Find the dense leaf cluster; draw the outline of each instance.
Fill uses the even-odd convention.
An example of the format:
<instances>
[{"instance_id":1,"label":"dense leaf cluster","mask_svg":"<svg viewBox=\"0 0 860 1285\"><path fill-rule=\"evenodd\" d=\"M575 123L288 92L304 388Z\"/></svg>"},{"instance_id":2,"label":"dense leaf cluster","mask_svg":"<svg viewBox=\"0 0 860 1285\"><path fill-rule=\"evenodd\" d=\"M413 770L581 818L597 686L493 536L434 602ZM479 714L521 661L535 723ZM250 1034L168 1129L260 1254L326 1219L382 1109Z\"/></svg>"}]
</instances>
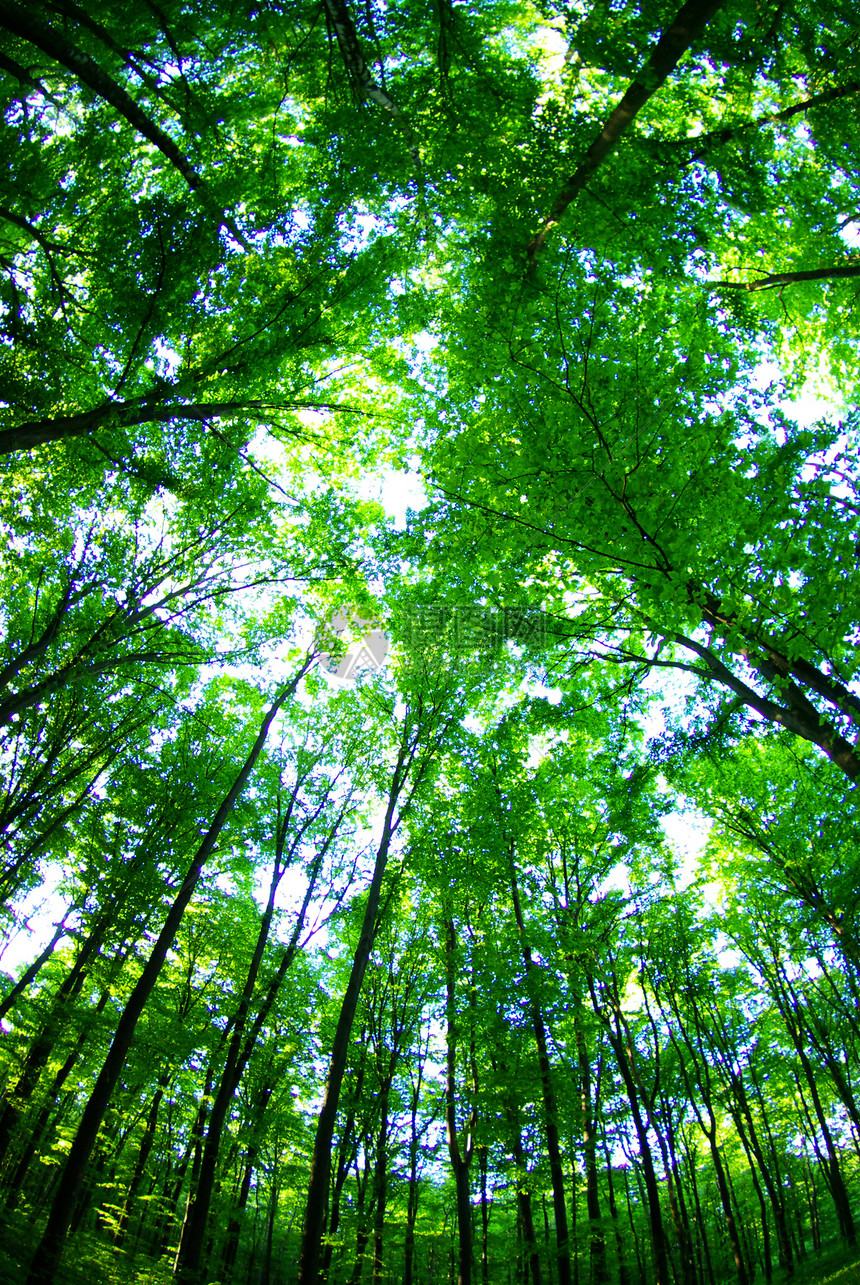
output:
<instances>
[{"instance_id":1,"label":"dense leaf cluster","mask_svg":"<svg viewBox=\"0 0 860 1285\"><path fill-rule=\"evenodd\" d=\"M855 1271L860 1142L860 891L855 793L860 775L857 348L860 45L854 12L844 3L634 5L386 0L111 3L0 0L0 930L0 1276L11 1281L382 1285L383 1281L694 1285L788 1279L832 1242Z\"/></svg>"}]
</instances>

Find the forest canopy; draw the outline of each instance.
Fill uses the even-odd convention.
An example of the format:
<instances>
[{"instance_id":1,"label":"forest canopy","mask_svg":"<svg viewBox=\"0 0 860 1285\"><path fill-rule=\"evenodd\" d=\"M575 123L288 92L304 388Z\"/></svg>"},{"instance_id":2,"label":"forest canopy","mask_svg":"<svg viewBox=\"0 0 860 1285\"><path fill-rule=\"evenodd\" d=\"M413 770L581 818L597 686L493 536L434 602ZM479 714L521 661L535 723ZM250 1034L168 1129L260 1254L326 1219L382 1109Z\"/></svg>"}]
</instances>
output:
<instances>
[{"instance_id":1,"label":"forest canopy","mask_svg":"<svg viewBox=\"0 0 860 1285\"><path fill-rule=\"evenodd\" d=\"M860 27L848 0L691 0L676 10L644 0L365 0L139 0L0 0L0 578L0 1277L24 1285L473 1285L707 1285L798 1280L817 1258L854 1271L860 1186L860 525L860 114Z\"/></svg>"}]
</instances>

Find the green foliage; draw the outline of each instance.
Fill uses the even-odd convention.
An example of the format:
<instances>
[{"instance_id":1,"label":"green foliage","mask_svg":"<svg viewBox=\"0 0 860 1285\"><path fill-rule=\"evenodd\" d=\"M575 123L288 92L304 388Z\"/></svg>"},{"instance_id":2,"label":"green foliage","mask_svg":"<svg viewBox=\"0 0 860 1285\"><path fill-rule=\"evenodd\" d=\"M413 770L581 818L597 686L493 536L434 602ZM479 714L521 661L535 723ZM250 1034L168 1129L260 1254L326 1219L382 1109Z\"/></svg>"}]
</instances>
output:
<instances>
[{"instance_id":1,"label":"green foliage","mask_svg":"<svg viewBox=\"0 0 860 1285\"><path fill-rule=\"evenodd\" d=\"M860 886L854 792L860 779L858 661L857 40L853 13L840 3L720 7L570 199L566 197L633 81L651 91L673 15L654 4L342 2L256 5L0 3L0 887L4 893L0 1131L0 1276L24 1281L35 1242L64 1258L35 1272L47 1281L205 1285L308 1274L308 1172L326 1093L335 1113L321 1265L328 1285L446 1277L462 1245L486 1281L549 1278L592 1285L774 1279L800 1254L794 1279L848 1279L853 1250L809 1268L801 1252L853 1241L860 1117ZM339 688L314 662L358 642L370 621L389 635L385 666ZM395 473L421 479L427 497L395 523ZM88 1129L90 1151L73 1200L53 1200ZM118 1066L108 1052L133 1013L133 1037ZM186 906L160 960L156 943L179 905ZM113 1085L91 1124L104 1067ZM692 852L671 841L685 816Z\"/></svg>"}]
</instances>

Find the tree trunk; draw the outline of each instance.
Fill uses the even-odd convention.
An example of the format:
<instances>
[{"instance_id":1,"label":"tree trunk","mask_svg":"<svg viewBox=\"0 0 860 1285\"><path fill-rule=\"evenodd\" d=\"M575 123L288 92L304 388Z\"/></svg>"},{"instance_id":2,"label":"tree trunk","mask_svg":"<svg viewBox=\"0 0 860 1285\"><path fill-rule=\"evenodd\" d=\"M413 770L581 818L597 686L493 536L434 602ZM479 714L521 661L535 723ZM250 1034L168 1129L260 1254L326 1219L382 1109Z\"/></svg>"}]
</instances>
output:
<instances>
[{"instance_id":1,"label":"tree trunk","mask_svg":"<svg viewBox=\"0 0 860 1285\"><path fill-rule=\"evenodd\" d=\"M135 1166L127 1191L117 1228L114 1237L114 1244L120 1246L124 1240L127 1232L130 1213L144 1174L146 1164L155 1139L156 1124L160 1105L168 1082L167 1075L161 1077L158 1089L153 1096Z\"/></svg>"},{"instance_id":2,"label":"tree trunk","mask_svg":"<svg viewBox=\"0 0 860 1285\"><path fill-rule=\"evenodd\" d=\"M512 842L509 847L509 872L513 907L519 934L533 1029L537 1051L543 1101L547 1153L553 1196L553 1207L555 1220L559 1285L571 1285L570 1237L558 1122L558 1110L548 1050L547 1035L542 1011L534 990L533 960L526 936L517 880L514 847Z\"/></svg>"},{"instance_id":3,"label":"tree trunk","mask_svg":"<svg viewBox=\"0 0 860 1285\"><path fill-rule=\"evenodd\" d=\"M473 1239L471 1193L469 1169L474 1152L477 1111L473 1103L466 1129L466 1136L462 1153L459 1143L456 1113L456 1060L458 1036L458 1024L456 1012L456 931L452 917L444 920L445 938L446 1014L446 1081L445 1104L447 1146L455 1182L455 1198L458 1239L458 1260L457 1285L471 1285L473 1269ZM476 1083L472 1088L477 1091Z\"/></svg>"},{"instance_id":4,"label":"tree trunk","mask_svg":"<svg viewBox=\"0 0 860 1285\"><path fill-rule=\"evenodd\" d=\"M127 1056L138 1020L157 980L203 869L236 802L243 791L264 746L272 722L285 701L294 694L300 680L313 663L309 656L295 678L278 697L266 713L254 745L202 841L168 914L166 921L120 1018L114 1038L85 1110L60 1180L45 1231L34 1256L26 1285L52 1285L62 1253L74 1206L99 1129Z\"/></svg>"},{"instance_id":5,"label":"tree trunk","mask_svg":"<svg viewBox=\"0 0 860 1285\"><path fill-rule=\"evenodd\" d=\"M624 1085L638 1142L642 1174L646 1190L653 1255L655 1279L655 1285L670 1285L667 1244L660 1203L659 1188L645 1122L643 1118L640 1101L629 1058L629 1053L622 1030L623 1021L620 1009L616 1004L614 1011L614 1024L604 1012L592 983L592 1000L595 1011L602 1022L614 1054L617 1066Z\"/></svg>"},{"instance_id":6,"label":"tree trunk","mask_svg":"<svg viewBox=\"0 0 860 1285\"><path fill-rule=\"evenodd\" d=\"M424 708L420 701L414 715L408 711L402 730L398 757L391 778L387 806L361 930L335 1033L323 1101L318 1120L312 1156L299 1266L299 1285L317 1285L331 1163L332 1144L341 1090L360 990L378 926L377 921L382 883L392 840L409 800L398 810L399 801L405 789L410 771L418 755L420 738L428 731L423 722ZM411 799L429 765L429 752L425 751L416 771L410 790Z\"/></svg>"}]
</instances>

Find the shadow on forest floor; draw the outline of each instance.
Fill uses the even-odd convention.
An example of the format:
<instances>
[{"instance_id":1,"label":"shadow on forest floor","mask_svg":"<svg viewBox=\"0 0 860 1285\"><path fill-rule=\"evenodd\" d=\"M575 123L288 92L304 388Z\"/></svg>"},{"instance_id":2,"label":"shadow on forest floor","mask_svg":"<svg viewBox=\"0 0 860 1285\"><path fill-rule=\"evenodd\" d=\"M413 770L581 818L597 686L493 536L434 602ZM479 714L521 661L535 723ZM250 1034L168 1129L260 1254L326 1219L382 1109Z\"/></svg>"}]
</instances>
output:
<instances>
[{"instance_id":1,"label":"shadow on forest floor","mask_svg":"<svg viewBox=\"0 0 860 1285\"><path fill-rule=\"evenodd\" d=\"M819 1255L812 1254L795 1268L794 1276L790 1278L781 1270L774 1272L773 1285L786 1285L790 1280L792 1285L860 1285L860 1247L847 1248L841 1242L833 1241L829 1246L825 1245ZM757 1281L761 1278L757 1275Z\"/></svg>"},{"instance_id":2,"label":"shadow on forest floor","mask_svg":"<svg viewBox=\"0 0 860 1285\"><path fill-rule=\"evenodd\" d=\"M120 1254L94 1236L85 1233L69 1246L55 1285L171 1285L170 1265L164 1260L157 1264L143 1255L136 1258ZM812 1254L796 1267L791 1279L781 1269L774 1272L772 1285L860 1285L860 1247L846 1248L840 1241L830 1241L819 1254ZM0 1223L0 1285L23 1285L27 1275L26 1264L32 1250L32 1226L18 1214L11 1222ZM754 1285L763 1285L764 1275L757 1271ZM731 1285L729 1278L723 1278L721 1285Z\"/></svg>"}]
</instances>

